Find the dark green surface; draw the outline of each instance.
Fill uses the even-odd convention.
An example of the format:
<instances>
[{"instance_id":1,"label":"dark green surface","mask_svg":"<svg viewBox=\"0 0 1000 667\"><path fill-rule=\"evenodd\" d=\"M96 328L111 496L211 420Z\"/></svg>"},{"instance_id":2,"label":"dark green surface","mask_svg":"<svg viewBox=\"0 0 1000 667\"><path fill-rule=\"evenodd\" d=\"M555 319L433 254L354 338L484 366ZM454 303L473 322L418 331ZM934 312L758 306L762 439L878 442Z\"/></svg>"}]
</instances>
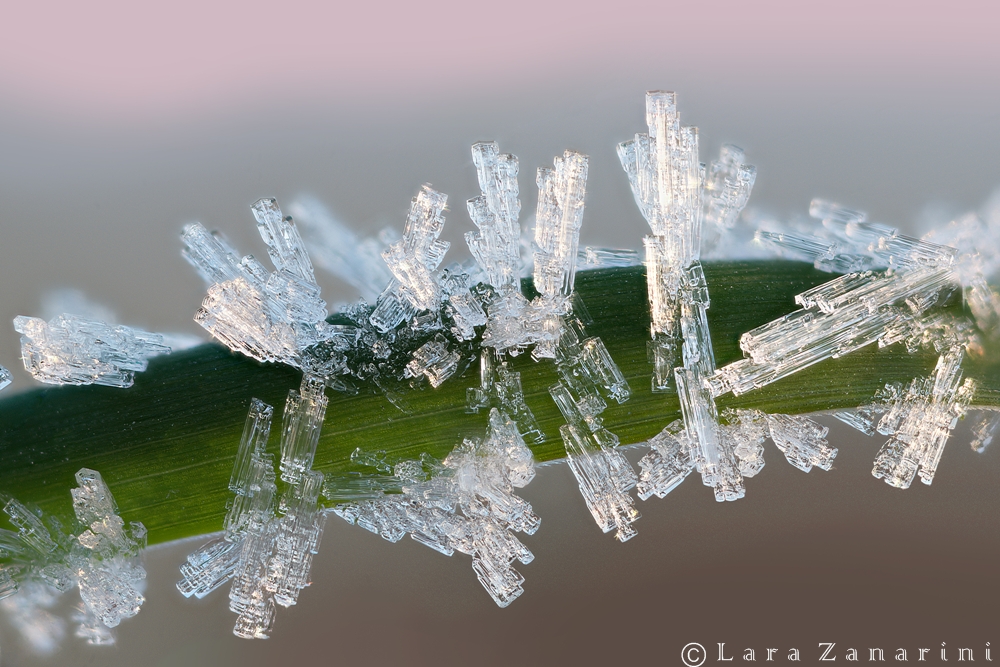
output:
<instances>
[{"instance_id":1,"label":"dark green surface","mask_svg":"<svg viewBox=\"0 0 1000 667\"><path fill-rule=\"evenodd\" d=\"M288 390L298 385L299 373L289 369L258 364L213 345L206 345L153 361L132 388L76 387L47 388L13 395L0 402L0 490L63 517L71 512L69 497L75 471L84 466L100 470L113 491L125 520L140 520L147 525L151 544L221 529L227 496L227 483L250 398L256 396L277 408L270 446L277 452L278 422ZM443 457L464 434L483 432L488 416L465 414L465 389L479 384L477 364L460 377L451 378L437 390L426 388L406 395L413 414L404 414L378 393L332 394L314 466L325 474L359 470L348 458L356 447L387 450L392 459L411 457L425 451ZM594 321L586 331L602 338L632 386L633 398L623 405L612 404L604 414L606 426L626 443L646 440L679 415L676 395L651 393L646 352L649 321L643 268L581 271L575 285ZM880 350L872 346L841 359L827 361L749 395L721 399L720 406L754 407L773 412L796 413L855 406L869 399L885 382L904 381L933 369L935 353L909 354L899 345ZM719 366L740 358L739 334L795 310L794 295L831 278L802 263L769 261L709 263L704 266L712 297L709 319ZM532 448L538 461L564 456L557 428L563 422L546 389L557 379L551 362L534 364L526 354L516 360L528 402L548 439ZM967 359L966 374L980 381L976 404L1000 405L1000 355L991 352L985 359Z\"/></svg>"}]
</instances>

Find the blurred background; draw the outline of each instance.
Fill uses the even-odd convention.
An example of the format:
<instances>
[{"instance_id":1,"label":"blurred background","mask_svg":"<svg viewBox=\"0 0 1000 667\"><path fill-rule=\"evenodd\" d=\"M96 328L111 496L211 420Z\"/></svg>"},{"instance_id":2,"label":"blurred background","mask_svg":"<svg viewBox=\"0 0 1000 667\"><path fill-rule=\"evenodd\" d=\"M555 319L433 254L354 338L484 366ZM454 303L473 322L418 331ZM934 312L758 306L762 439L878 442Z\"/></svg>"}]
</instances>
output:
<instances>
[{"instance_id":1,"label":"blurred background","mask_svg":"<svg viewBox=\"0 0 1000 667\"><path fill-rule=\"evenodd\" d=\"M463 202L478 193L469 146L492 138L520 158L523 210L534 209L534 170L570 147L592 156L583 243L637 248L647 227L636 209L613 147L644 129L643 91L653 88L677 90L682 121L700 127L704 162L726 141L740 144L759 171L751 206L782 216L806 211L810 198L820 196L871 212L873 218L916 232L926 218L977 208L1000 183L1000 8L989 2L839 2L817 7L794 2L503 2L178 2L35 2L6 6L0 65L0 322L40 313L42 297L53 288L73 287L116 312L121 322L157 331L200 332L191 319L203 296L202 282L179 256L178 233L191 220L223 231L241 252L264 252L248 207L263 195L289 202L300 194L314 195L359 233L402 224L410 199L424 182L452 197L446 233L453 259L467 254L460 236L471 227ZM996 599L996 494L945 479L947 468L997 471L995 456L973 458L966 445L952 443L933 488L896 493L867 475L876 444L858 441L857 466L843 454L828 486L768 480L775 490L724 509L692 483L690 508L672 496L647 513L636 541L617 546L578 516L562 538L544 528L529 545L540 558L525 568L529 592L508 610L494 610L467 565L412 544L392 545L332 520L313 586L298 609L279 614L277 636L262 649L225 636L231 620L222 603L164 606L184 547L152 554L150 599L140 616L121 625L119 649L74 649L42 661L50 664L271 664L294 644L321 662L426 664L595 662L648 655L673 665L683 643L741 637L816 645L802 618L814 616L849 641L877 619L897 628L886 635L902 642L948 641L940 632L995 621L995 609L973 605ZM556 517L584 511L564 467L555 467L528 489L550 498ZM7 325L0 329L0 363L15 372L14 390L33 386L19 362L17 334ZM0 631L0 659L6 664L32 664L9 631ZM356 299L349 286L319 274L328 303ZM737 518L753 515L778 532L752 532ZM933 548L933 557L903 566L912 550ZM972 632L977 646L994 638ZM844 605L825 604L835 590Z\"/></svg>"}]
</instances>

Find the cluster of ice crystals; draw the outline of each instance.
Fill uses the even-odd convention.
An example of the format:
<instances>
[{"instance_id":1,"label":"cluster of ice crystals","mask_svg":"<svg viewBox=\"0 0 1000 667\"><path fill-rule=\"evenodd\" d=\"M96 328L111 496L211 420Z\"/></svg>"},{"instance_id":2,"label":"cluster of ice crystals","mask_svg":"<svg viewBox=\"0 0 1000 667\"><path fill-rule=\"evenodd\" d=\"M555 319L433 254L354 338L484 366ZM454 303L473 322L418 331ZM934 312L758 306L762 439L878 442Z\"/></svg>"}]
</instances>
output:
<instances>
[{"instance_id":1,"label":"cluster of ice crystals","mask_svg":"<svg viewBox=\"0 0 1000 667\"><path fill-rule=\"evenodd\" d=\"M520 238L518 188L516 179L518 166L515 156L500 154L496 143L480 143L472 148L483 194L469 201L469 212L480 232L466 234L467 241L487 280L494 281L495 295L487 304L487 318L482 345L503 354L516 355L533 346L533 359L555 358L554 346L559 337L560 318L570 312L578 255L579 235L583 212L588 166L588 157L574 151L565 151L562 157L555 157L553 168L539 168L536 181L539 188L534 239L533 279L540 296L529 302L519 290Z\"/></svg>"},{"instance_id":2,"label":"cluster of ice crystals","mask_svg":"<svg viewBox=\"0 0 1000 667\"><path fill-rule=\"evenodd\" d=\"M739 474L744 478L754 477L764 466L764 443L769 437L790 464L808 473L814 467L829 471L838 452L830 446L825 438L829 430L808 417L798 415L768 414L755 410L734 410L724 413L725 423L716 423L718 442L727 444L735 458ZM675 420L649 442L651 450L640 462L641 470L637 487L640 499L647 500L652 494L661 498L678 486L693 469L702 470L703 481L715 480L717 501L732 499L727 494L738 493L738 487L723 484L704 474L704 452L699 450L696 443L689 435L685 422ZM732 459L726 459L726 466L732 466ZM729 469L730 480L736 477Z\"/></svg>"},{"instance_id":3,"label":"cluster of ice crystals","mask_svg":"<svg viewBox=\"0 0 1000 667\"><path fill-rule=\"evenodd\" d=\"M182 253L209 285L208 294L194 319L228 347L260 361L285 363L297 367L303 367L302 353L308 348L327 341L331 334L325 322L327 311L314 275L312 266L297 228L289 217L284 217L275 199L261 199L251 208L276 271L270 272L251 255L241 258L219 233L209 233L199 222L185 226L182 237L185 247Z\"/></svg>"},{"instance_id":4,"label":"cluster of ice crystals","mask_svg":"<svg viewBox=\"0 0 1000 667\"><path fill-rule=\"evenodd\" d=\"M628 491L637 484L635 472L618 449L619 439L604 427L600 415L612 399L621 405L631 397L631 389L600 337L586 337L583 326L578 318L564 320L556 351L556 368L561 381L549 388L549 392L567 423L560 430L568 461L588 508L598 525L605 533L616 529L616 538L625 542L637 533L631 524L640 516Z\"/></svg>"},{"instance_id":5,"label":"cluster of ice crystals","mask_svg":"<svg viewBox=\"0 0 1000 667\"><path fill-rule=\"evenodd\" d=\"M960 277L957 248L925 240L921 240L901 234L896 228L880 223L868 221L866 212L853 210L825 200L815 199L810 204L809 212L814 224L789 224L767 219L758 220L760 226L754 236L755 244L784 256L810 262L821 271L841 273L862 273L872 270L888 270L901 272L928 267L946 268L956 272L953 277Z\"/></svg>"},{"instance_id":6,"label":"cluster of ice crystals","mask_svg":"<svg viewBox=\"0 0 1000 667\"><path fill-rule=\"evenodd\" d=\"M652 390L667 391L674 382L679 396L684 422L683 431L671 426L655 439L642 467L640 497L665 494L682 480L693 467L697 467L705 484L714 488L717 500L734 500L744 495L744 482L732 442L721 433L715 402L706 380L716 367L707 319L710 302L707 283L700 262L703 220L708 219L716 228L730 228L748 200L755 177L755 168L745 164L741 149L724 145L720 158L707 170L699 161L697 128L680 126L674 92L652 91L646 94L646 116L648 132L618 146L618 155L631 184L635 199L653 234L644 238L652 339L647 350L653 367ZM679 341L682 366L677 367Z\"/></svg>"},{"instance_id":7,"label":"cluster of ice crystals","mask_svg":"<svg viewBox=\"0 0 1000 667\"><path fill-rule=\"evenodd\" d=\"M82 385L94 384L124 388L130 387L134 381L134 373L144 371L148 364L148 358L170 352L161 335L125 326L113 326L63 313L48 322L38 318L19 316L14 319L14 327L21 335L21 353L25 369L37 380L51 384ZM9 372L0 368L0 389L9 382Z\"/></svg>"},{"instance_id":8,"label":"cluster of ice crystals","mask_svg":"<svg viewBox=\"0 0 1000 667\"><path fill-rule=\"evenodd\" d=\"M300 591L310 584L309 577L313 556L317 553L325 521L317 501L324 482L323 474L310 470L326 404L321 381L305 376L299 391L290 391L284 414L281 445L281 479L288 485L279 493L272 455L266 451L274 409L256 398L252 399L229 485L232 495L224 522L225 533L191 553L180 569L183 578L177 583L178 590L186 597L203 598L231 580L230 609L238 614L233 634L245 638L267 638L273 627L276 604L287 607L296 604Z\"/></svg>"},{"instance_id":9,"label":"cluster of ice crystals","mask_svg":"<svg viewBox=\"0 0 1000 667\"><path fill-rule=\"evenodd\" d=\"M513 489L525 486L534 476L532 455L520 435L516 424L505 414L494 408L490 412L486 438L467 438L440 463L425 454L421 460L400 461L392 467L393 475L402 492L339 505L334 512L352 524L356 524L394 543L408 533L419 542L449 556L458 551L473 556L473 568L480 582L499 606L506 607L523 592L523 578L512 566L515 559L527 565L534 557L515 536L514 532L534 533L541 523L529 504L514 493ZM359 453L354 459L374 465L384 473L389 467L383 458Z\"/></svg>"},{"instance_id":10,"label":"cluster of ice crystals","mask_svg":"<svg viewBox=\"0 0 1000 667\"><path fill-rule=\"evenodd\" d=\"M951 221L946 225L936 228L923 237L922 241L955 247L958 252L955 268L956 274L964 289L965 300L980 330L992 338L1000 337L1000 295L988 285L987 279L997 277L1000 272L1000 245L983 241L1000 238L1000 195L995 194L992 201L988 202L981 214L970 212Z\"/></svg>"},{"instance_id":11,"label":"cluster of ice crystals","mask_svg":"<svg viewBox=\"0 0 1000 667\"><path fill-rule=\"evenodd\" d=\"M429 310L438 308L441 300L441 289L432 273L440 264L450 244L438 240L444 225L444 212L447 201L447 196L425 185L413 200L405 224L402 238L382 252L382 256L398 284L398 291L416 310Z\"/></svg>"},{"instance_id":12,"label":"cluster of ice crystals","mask_svg":"<svg viewBox=\"0 0 1000 667\"><path fill-rule=\"evenodd\" d=\"M976 415L971 425L972 439L970 443L972 450L979 453L983 453L992 442L994 437L1000 429L1000 410L994 410L980 409Z\"/></svg>"},{"instance_id":13,"label":"cluster of ice crystals","mask_svg":"<svg viewBox=\"0 0 1000 667\"><path fill-rule=\"evenodd\" d=\"M56 598L74 587L78 589L82 604L82 614L77 634L92 643L113 643L114 638L110 631L124 619L136 615L144 601L142 591L146 574L140 562L146 543L146 529L141 523L133 522L127 525L118 514L117 504L99 472L84 468L75 473L78 487L71 490L74 511L78 525L78 535L71 534L53 517L48 517L14 499L9 499L3 509L18 532L0 530L0 556L5 562L0 568L0 597L15 596L4 606L9 610L26 616L18 622L28 641L42 652L51 652L63 635L63 623L44 610L52 607Z\"/></svg>"},{"instance_id":14,"label":"cluster of ice crystals","mask_svg":"<svg viewBox=\"0 0 1000 667\"><path fill-rule=\"evenodd\" d=\"M940 350L949 345L967 342L971 331L961 321L945 315L927 312L956 288L948 252L937 247L927 248L918 240L912 254L898 254L894 260L897 267L882 271L867 270L843 275L798 295L796 300L803 308L743 334L739 342L746 358L719 369L710 379L715 396L731 391L738 395L783 378L828 358L837 358L875 342L882 346L902 341L912 350L924 345L931 345Z\"/></svg>"},{"instance_id":15,"label":"cluster of ice crystals","mask_svg":"<svg viewBox=\"0 0 1000 667\"><path fill-rule=\"evenodd\" d=\"M931 484L951 432L966 412L975 392L976 384L972 379L962 380L961 364L965 354L963 346L957 345L946 350L940 355L932 376L914 378L908 385L887 385L873 403L863 406L852 412L837 412L835 417L870 436L878 433L891 436L878 452L873 469L874 476L897 488L908 488L918 473L923 484ZM994 413L986 412L973 427L972 449L983 452L1000 422Z\"/></svg>"},{"instance_id":16,"label":"cluster of ice crystals","mask_svg":"<svg viewBox=\"0 0 1000 667\"><path fill-rule=\"evenodd\" d=\"M720 158L707 169L699 163L697 127L681 127L674 92L651 91L646 94L646 118L649 131L618 145L618 155L630 182L635 200L653 232L643 240L646 255L647 285L651 316L650 360L654 367L652 386L654 391L666 391L670 388L677 359L677 341L687 335L682 331L683 309L688 308L687 320L701 317L696 311L703 300L707 309L707 287L698 261L701 253L703 221L708 221L716 231L731 228L748 200L756 175L755 167L745 164L743 150L731 145L723 146Z\"/></svg>"},{"instance_id":17,"label":"cluster of ice crystals","mask_svg":"<svg viewBox=\"0 0 1000 667\"><path fill-rule=\"evenodd\" d=\"M405 376L416 378L422 376L427 378L432 387L436 388L452 375L457 368L460 358L459 354L448 349L447 340L440 334L419 348L413 354L413 359L406 365Z\"/></svg>"},{"instance_id":18,"label":"cluster of ice crystals","mask_svg":"<svg viewBox=\"0 0 1000 667\"><path fill-rule=\"evenodd\" d=\"M12 378L11 374L7 369L0 365L0 391L7 386L12 382Z\"/></svg>"}]
</instances>

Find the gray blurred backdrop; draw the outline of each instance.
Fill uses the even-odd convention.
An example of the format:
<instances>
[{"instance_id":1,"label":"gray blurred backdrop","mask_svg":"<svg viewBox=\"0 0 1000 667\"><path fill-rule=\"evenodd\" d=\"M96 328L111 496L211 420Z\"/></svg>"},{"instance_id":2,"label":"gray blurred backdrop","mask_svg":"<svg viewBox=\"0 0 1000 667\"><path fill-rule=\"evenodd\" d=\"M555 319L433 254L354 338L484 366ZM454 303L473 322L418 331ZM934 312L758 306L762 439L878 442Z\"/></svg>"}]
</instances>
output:
<instances>
[{"instance_id":1,"label":"gray blurred backdrop","mask_svg":"<svg viewBox=\"0 0 1000 667\"><path fill-rule=\"evenodd\" d=\"M644 129L643 92L651 87L677 90L683 123L700 126L703 161L711 159L724 141L742 145L759 174L750 206L783 216L804 211L817 195L869 211L878 220L919 232L922 219L976 208L1000 183L1000 85L995 6L972 2L934 9L894 3L812 11L772 1L753 8L718 2L700 9L630 3L596 9L582 5L428 6L412 13L391 3L372 8L248 5L242 9L182 3L161 15L123 15L114 3L59 20L16 9L0 72L0 326L20 314L36 315L47 290L72 286L115 311L121 322L155 330L200 334L191 319L203 296L202 282L179 256L179 228L193 219L224 231L241 252L263 253L248 207L261 196L314 195L361 234L401 225L411 197L426 182L452 197L445 234L455 259L468 253L460 237L471 227L463 202L478 193L469 148L474 141L494 139L520 158L523 210L534 209L534 171L568 147L592 156L582 243L637 248L646 229L615 156L615 144ZM879 443L825 419L840 454L832 472L799 473L769 450L768 465L741 502L720 506L692 479L664 500L640 503L639 537L622 546L592 525L566 466L547 467L523 493L544 519L540 532L524 540L538 557L524 568L526 594L505 611L494 607L461 554L448 559L407 539L395 546L332 517L315 568L315 581L295 608L279 611L273 639L254 643L233 639L224 590L201 602L183 601L173 588L178 564L197 542L151 550L148 600L139 616L119 626L117 648L89 648L68 640L65 652L43 659L25 654L8 627L0 625L0 659L5 664L127 665L404 664L606 664L622 661L678 665L683 644L701 641L714 663L717 642L739 651L797 647L814 663L819 642L836 642L840 661L847 647L903 648L973 646L980 661L987 641L997 646L997 454L973 455L963 425L947 450L934 485L899 492L870 477L870 465ZM14 391L33 386L19 363L17 336L8 323L0 327L0 363L15 371ZM355 299L350 287L321 273L324 296L331 303ZM65 49L49 49L52 28Z\"/></svg>"}]
</instances>

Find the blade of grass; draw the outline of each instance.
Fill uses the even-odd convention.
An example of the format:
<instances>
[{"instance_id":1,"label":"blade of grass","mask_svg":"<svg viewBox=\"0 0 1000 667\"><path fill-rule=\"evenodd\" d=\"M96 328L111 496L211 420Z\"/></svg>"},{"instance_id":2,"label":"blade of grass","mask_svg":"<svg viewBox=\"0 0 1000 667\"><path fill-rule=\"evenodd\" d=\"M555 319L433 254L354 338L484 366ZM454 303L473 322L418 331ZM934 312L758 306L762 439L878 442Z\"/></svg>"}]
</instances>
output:
<instances>
[{"instance_id":1,"label":"blade of grass","mask_svg":"<svg viewBox=\"0 0 1000 667\"><path fill-rule=\"evenodd\" d=\"M281 411L288 389L298 386L299 373L287 368L259 364L214 345L207 345L155 360L128 391L101 387L52 387L16 394L0 401L0 491L37 504L61 518L70 518L69 491L75 471L84 466L99 470L114 492L124 519L144 521L152 544L219 530L228 496L227 484L250 397L258 397ZM423 388L405 395L412 413L404 414L368 386L356 395L332 394L314 467L330 475L363 470L349 461L355 447L386 450L393 459L414 457L423 451L442 458L464 435L485 429L487 415L465 413L465 388L478 384L478 364L450 379L438 389ZM606 426L626 443L644 441L680 415L676 395L651 393L646 348L650 326L643 267L580 272L575 285L593 320L587 333L601 337L631 384L634 396L623 405L612 404L604 414ZM791 414L855 406L868 400L882 385L930 372L937 358L933 352L910 355L898 344L884 350L871 346L841 359L827 361L763 389L738 398L723 397L719 407L741 406ZM741 333L795 310L794 295L831 278L806 264L778 261L705 263L712 298L709 320L719 365L741 358L738 342ZM525 355L514 362L521 373L525 396L547 438L532 448L539 462L565 456L557 429L563 422L547 390L557 380L552 363L534 363ZM985 357L967 360L966 375L980 381L976 404L1000 406L1000 353L993 349ZM270 446L276 451L279 428L273 428Z\"/></svg>"}]
</instances>

